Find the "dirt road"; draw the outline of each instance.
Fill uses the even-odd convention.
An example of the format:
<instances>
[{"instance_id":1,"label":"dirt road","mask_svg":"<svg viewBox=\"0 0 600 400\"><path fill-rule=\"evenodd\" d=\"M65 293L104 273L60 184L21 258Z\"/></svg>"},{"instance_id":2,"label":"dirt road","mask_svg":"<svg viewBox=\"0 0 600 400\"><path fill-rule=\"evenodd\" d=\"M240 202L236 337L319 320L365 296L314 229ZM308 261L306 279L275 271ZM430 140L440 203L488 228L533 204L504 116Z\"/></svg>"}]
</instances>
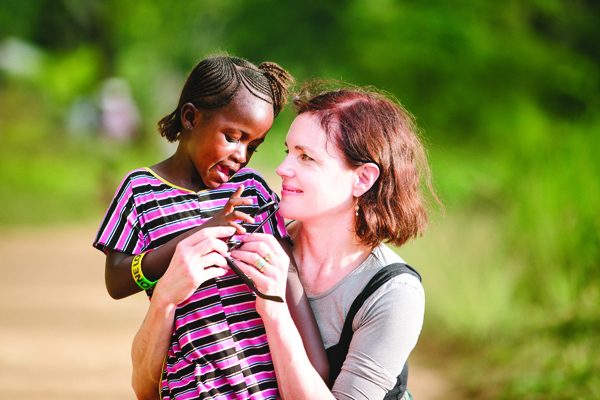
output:
<instances>
[{"instance_id":1,"label":"dirt road","mask_svg":"<svg viewBox=\"0 0 600 400\"><path fill-rule=\"evenodd\" d=\"M48 229L0 231L0 399L13 400L93 400L97 399L126 400L135 399L130 383L131 367L129 354L132 339L144 316L148 301L142 293L120 301L111 300L104 287L104 255L90 246L97 226L77 226ZM411 358L409 387L416 400L436 400L448 397L449 384L435 371L415 363Z\"/></svg>"}]
</instances>

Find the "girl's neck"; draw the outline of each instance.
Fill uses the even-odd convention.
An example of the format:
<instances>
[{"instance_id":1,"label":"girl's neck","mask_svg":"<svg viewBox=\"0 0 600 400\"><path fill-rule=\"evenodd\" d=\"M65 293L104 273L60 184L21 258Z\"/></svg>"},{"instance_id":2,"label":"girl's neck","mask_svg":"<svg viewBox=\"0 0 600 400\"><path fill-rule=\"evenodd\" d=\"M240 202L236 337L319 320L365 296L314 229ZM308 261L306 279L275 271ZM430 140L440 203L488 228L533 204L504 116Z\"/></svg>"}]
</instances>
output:
<instances>
[{"instance_id":1,"label":"girl's neck","mask_svg":"<svg viewBox=\"0 0 600 400\"><path fill-rule=\"evenodd\" d=\"M354 215L341 217L337 216L328 220L324 218L301 222L296 222L292 233L295 244L293 250L293 254L298 267L299 273L307 294L314 295L322 292L333 286L366 260L372 250L368 247L360 244L354 230Z\"/></svg>"},{"instance_id":2,"label":"girl's neck","mask_svg":"<svg viewBox=\"0 0 600 400\"><path fill-rule=\"evenodd\" d=\"M152 170L164 179L173 184L186 189L197 192L206 189L206 185L205 185L191 161L180 152L179 147L175 154L169 158L151 167Z\"/></svg>"}]
</instances>

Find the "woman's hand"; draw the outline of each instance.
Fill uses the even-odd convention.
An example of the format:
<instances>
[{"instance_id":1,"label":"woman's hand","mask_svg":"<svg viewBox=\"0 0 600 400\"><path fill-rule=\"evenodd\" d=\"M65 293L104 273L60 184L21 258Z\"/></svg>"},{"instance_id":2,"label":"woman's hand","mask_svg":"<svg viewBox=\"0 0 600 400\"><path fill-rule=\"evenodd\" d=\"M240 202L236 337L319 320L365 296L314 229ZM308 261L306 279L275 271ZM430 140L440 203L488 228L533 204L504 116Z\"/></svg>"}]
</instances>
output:
<instances>
[{"instance_id":1,"label":"woman's hand","mask_svg":"<svg viewBox=\"0 0 600 400\"><path fill-rule=\"evenodd\" d=\"M221 226L230 226L236 228L236 235L242 235L246 233L246 229L241 224L235 221L242 221L250 223L254 223L254 218L243 212L235 210L235 208L241 205L249 205L253 204L253 200L245 197L240 197L244 189L243 185L240 185L237 189L231 196L221 211L215 215L208 221L200 226L200 230L210 227Z\"/></svg>"},{"instance_id":2,"label":"woman's hand","mask_svg":"<svg viewBox=\"0 0 600 400\"><path fill-rule=\"evenodd\" d=\"M253 280L257 288L263 293L271 295L275 295L285 298L287 277L289 266L289 258L276 239L271 235L263 233L254 233L247 236L242 239L243 245L236 250L231 252L231 255L240 269ZM278 303L258 297L256 305L258 313L264 318L271 312L276 310L283 303Z\"/></svg>"},{"instance_id":3,"label":"woman's hand","mask_svg":"<svg viewBox=\"0 0 600 400\"><path fill-rule=\"evenodd\" d=\"M235 232L235 228L222 226L202 229L178 243L174 254L167 270L156 286L154 296L160 296L161 300L167 303L176 305L188 299L202 283L213 278L224 275L227 271L227 263L225 257L229 256L227 245L221 238L229 237Z\"/></svg>"}]
</instances>

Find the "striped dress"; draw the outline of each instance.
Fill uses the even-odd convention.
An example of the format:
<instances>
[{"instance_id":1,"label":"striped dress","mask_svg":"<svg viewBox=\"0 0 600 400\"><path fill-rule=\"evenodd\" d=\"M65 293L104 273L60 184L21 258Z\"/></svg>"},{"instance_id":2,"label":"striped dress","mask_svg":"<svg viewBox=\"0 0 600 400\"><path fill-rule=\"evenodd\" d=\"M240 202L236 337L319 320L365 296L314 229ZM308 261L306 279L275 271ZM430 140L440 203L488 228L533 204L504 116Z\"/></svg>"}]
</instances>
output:
<instances>
[{"instance_id":1,"label":"striped dress","mask_svg":"<svg viewBox=\"0 0 600 400\"><path fill-rule=\"evenodd\" d=\"M203 283L190 298L178 306L171 343L164 365L160 391L163 399L275 399L278 395L276 379L263 324L255 308L255 295L234 272L230 272L224 276ZM219 188L194 192L168 183L148 169L138 169L131 172L124 178L102 222L93 246L104 252L109 248L128 254L138 254L158 247L179 235L205 222L221 210L231 195L240 185L244 185L243 197L252 198L255 204L238 207L240 211L247 213L277 197L259 173L245 167ZM276 225L270 221L263 227L264 231L280 238L288 237L283 220L277 213ZM255 218L257 225L267 214L261 214Z\"/></svg>"}]
</instances>

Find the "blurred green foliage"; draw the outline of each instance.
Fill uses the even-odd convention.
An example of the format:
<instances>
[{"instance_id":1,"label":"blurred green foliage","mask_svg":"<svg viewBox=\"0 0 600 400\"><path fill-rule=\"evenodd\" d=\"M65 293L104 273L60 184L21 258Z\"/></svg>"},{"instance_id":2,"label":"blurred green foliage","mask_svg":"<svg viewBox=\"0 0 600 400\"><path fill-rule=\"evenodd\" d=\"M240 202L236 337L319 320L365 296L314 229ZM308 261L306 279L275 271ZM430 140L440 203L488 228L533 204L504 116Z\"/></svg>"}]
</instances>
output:
<instances>
[{"instance_id":1,"label":"blurred green foliage","mask_svg":"<svg viewBox=\"0 0 600 400\"><path fill-rule=\"evenodd\" d=\"M421 347L432 337L452 344L467 395L472 398L579 399L600 391L600 362L591 356L598 345L600 262L600 159L597 154L600 137L600 4L589 0L426 1L360 0L281 2L273 0L192 0L187 2L110 0L32 0L0 2L0 226L99 220L120 179L130 169L155 164L172 151L156 133L156 122L174 108L187 72L204 56L223 50L254 62L275 61L290 71L299 82L311 77L342 79L355 84L372 85L394 94L416 116L428 139L432 168L446 207L446 217L434 213L429 234L398 251L422 271L428 296L427 318ZM100 107L105 83L115 76L127 81L143 122L136 136L128 141L111 141L102 135ZM269 176L283 155L282 140L294 115L287 109L277 120L268 139L252 162Z\"/></svg>"}]
</instances>

